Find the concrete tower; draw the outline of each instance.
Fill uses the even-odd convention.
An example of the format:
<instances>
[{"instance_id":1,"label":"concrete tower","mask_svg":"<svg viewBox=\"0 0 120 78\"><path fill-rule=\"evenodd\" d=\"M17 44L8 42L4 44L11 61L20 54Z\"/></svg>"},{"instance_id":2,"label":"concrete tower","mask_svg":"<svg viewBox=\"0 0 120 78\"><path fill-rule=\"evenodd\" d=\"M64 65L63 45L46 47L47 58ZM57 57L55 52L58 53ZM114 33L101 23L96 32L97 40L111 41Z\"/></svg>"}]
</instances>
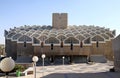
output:
<instances>
[{"instance_id":1,"label":"concrete tower","mask_svg":"<svg viewBox=\"0 0 120 78\"><path fill-rule=\"evenodd\" d=\"M66 29L67 27L68 20L67 17L67 13L53 13L52 18L52 24L53 28L60 29Z\"/></svg>"}]
</instances>

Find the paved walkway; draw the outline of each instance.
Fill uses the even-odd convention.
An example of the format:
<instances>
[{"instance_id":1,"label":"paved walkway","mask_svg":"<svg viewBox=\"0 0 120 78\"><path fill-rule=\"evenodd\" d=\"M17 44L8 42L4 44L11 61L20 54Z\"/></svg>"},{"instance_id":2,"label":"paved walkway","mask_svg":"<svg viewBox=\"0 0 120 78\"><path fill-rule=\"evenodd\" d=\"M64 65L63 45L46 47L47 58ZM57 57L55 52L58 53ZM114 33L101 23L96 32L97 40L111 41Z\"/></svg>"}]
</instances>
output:
<instances>
[{"instance_id":1,"label":"paved walkway","mask_svg":"<svg viewBox=\"0 0 120 78\"><path fill-rule=\"evenodd\" d=\"M116 72L109 72L109 69L113 67L114 66L109 65L106 63L96 63L92 65L88 65L88 64L83 63L81 64L65 65L59 65L53 66L55 65L51 66L44 66L44 68L41 66L40 66L36 68L37 70L36 69L37 73L37 78L120 78L120 73ZM16 77L19 78L34 78L34 76L32 75L27 75L29 76ZM8 77L11 78L17 78L15 77ZM0 77L0 78L4 78L5 77Z\"/></svg>"}]
</instances>

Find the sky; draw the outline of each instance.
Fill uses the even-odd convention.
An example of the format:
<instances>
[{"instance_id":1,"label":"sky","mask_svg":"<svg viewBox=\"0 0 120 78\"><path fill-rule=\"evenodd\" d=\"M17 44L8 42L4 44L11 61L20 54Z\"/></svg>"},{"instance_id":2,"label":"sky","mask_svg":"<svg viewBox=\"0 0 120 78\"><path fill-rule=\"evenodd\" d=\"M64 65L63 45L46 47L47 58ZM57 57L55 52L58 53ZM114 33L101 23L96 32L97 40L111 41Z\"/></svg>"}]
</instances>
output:
<instances>
[{"instance_id":1,"label":"sky","mask_svg":"<svg viewBox=\"0 0 120 78\"><path fill-rule=\"evenodd\" d=\"M120 35L120 0L0 0L0 44L5 44L4 31L4 30L8 30L8 32L10 28L18 27L26 25L52 25L52 13L68 13L68 25L93 25L108 28L110 28L110 30L116 30L116 37L119 33Z\"/></svg>"}]
</instances>

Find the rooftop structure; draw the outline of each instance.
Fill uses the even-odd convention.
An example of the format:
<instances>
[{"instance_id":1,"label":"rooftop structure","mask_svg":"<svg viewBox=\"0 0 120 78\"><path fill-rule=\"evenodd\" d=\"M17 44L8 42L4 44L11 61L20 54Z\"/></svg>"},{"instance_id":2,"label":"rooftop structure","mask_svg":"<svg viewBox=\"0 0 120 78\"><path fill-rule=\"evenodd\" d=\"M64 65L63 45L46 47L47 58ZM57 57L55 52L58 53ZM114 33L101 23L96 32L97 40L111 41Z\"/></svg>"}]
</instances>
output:
<instances>
[{"instance_id":1,"label":"rooftop structure","mask_svg":"<svg viewBox=\"0 0 120 78\"><path fill-rule=\"evenodd\" d=\"M51 27L53 26L22 26L18 28L15 27L14 29L10 29L10 31L5 34L6 39L11 39L13 41L21 42L23 41L24 43L25 39L24 37L26 37L26 41L30 42L34 44L39 44L41 40L42 41L45 41L46 44L53 43L58 44L62 41L64 41L65 44L70 43L71 43L72 40L74 42L72 43L79 44L81 40L85 44L90 44L94 41L100 41L104 42L109 41L114 38L115 34L115 31L111 31L108 29L103 28L105 27L94 26L90 26L82 25L78 26L74 25L75 26L68 26L68 28L66 29L56 29ZM33 39L34 37L37 42L32 41ZM52 40L48 40L50 39L52 38Z\"/></svg>"}]
</instances>

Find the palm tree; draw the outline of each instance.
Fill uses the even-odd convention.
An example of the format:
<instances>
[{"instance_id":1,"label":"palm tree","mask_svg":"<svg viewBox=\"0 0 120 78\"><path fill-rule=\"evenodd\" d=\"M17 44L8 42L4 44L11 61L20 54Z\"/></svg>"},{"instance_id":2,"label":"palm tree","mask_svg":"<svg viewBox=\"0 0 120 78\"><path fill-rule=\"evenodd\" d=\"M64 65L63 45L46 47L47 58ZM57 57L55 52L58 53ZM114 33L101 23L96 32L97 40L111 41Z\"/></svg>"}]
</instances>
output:
<instances>
[{"instance_id":1,"label":"palm tree","mask_svg":"<svg viewBox=\"0 0 120 78\"><path fill-rule=\"evenodd\" d=\"M0 55L3 55L4 53L4 45L0 45Z\"/></svg>"}]
</instances>

